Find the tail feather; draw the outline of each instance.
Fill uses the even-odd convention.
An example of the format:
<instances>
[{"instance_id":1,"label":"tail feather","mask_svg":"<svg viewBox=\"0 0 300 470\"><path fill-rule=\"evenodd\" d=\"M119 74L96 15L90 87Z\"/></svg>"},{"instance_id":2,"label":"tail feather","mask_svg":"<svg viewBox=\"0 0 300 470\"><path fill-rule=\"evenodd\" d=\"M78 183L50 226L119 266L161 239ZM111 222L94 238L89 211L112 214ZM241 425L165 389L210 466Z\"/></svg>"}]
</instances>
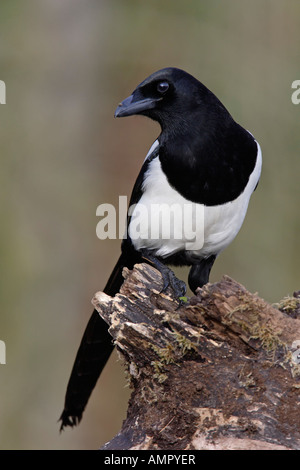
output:
<instances>
[{"instance_id":1,"label":"tail feather","mask_svg":"<svg viewBox=\"0 0 300 470\"><path fill-rule=\"evenodd\" d=\"M108 326L95 309L86 328L79 347L68 384L66 393L64 409L60 417L61 425L60 430L67 426L73 427L81 421L82 415L91 394L104 367L107 362L114 347L111 336L108 331ZM122 270L127 265L125 257L122 253L105 287L104 292L109 295L114 296L119 290L123 282Z\"/></svg>"}]
</instances>

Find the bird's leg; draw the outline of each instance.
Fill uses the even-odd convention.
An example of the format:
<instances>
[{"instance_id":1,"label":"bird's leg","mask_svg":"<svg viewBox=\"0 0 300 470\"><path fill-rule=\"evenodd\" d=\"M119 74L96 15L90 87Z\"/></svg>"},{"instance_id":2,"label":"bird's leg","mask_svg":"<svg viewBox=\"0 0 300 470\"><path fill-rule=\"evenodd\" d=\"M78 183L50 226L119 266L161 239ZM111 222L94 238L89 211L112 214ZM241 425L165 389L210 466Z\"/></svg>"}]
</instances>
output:
<instances>
[{"instance_id":1,"label":"bird's leg","mask_svg":"<svg viewBox=\"0 0 300 470\"><path fill-rule=\"evenodd\" d=\"M157 269L161 273L163 280L163 286L161 292L165 292L168 287L171 286L174 292L176 297L179 298L184 296L186 292L186 287L185 283L177 278L172 270L167 266L160 261L146 250L141 250L142 259Z\"/></svg>"},{"instance_id":2,"label":"bird's leg","mask_svg":"<svg viewBox=\"0 0 300 470\"><path fill-rule=\"evenodd\" d=\"M189 273L188 280L189 286L195 295L197 287L201 287L206 284L209 280L209 275L213 264L216 258L216 255L212 255L207 258L201 259L199 263L192 266Z\"/></svg>"}]
</instances>

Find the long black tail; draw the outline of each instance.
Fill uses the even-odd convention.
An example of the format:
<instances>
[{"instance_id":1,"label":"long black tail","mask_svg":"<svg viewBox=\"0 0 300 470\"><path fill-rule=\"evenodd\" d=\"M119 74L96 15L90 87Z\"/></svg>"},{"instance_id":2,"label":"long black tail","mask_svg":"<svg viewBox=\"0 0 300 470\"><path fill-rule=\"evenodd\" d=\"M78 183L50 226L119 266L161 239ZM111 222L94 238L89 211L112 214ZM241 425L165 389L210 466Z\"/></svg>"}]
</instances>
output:
<instances>
[{"instance_id":1,"label":"long black tail","mask_svg":"<svg viewBox=\"0 0 300 470\"><path fill-rule=\"evenodd\" d=\"M95 309L86 328L79 347L68 384L66 393L64 409L60 418L61 424L61 430L66 426L72 427L80 422L84 410L91 394L101 373L113 350L112 338L108 331L108 326L104 320L100 317L98 312ZM128 266L128 258L122 253L105 287L104 292L112 297L119 291L123 281L122 271L125 266Z\"/></svg>"}]
</instances>

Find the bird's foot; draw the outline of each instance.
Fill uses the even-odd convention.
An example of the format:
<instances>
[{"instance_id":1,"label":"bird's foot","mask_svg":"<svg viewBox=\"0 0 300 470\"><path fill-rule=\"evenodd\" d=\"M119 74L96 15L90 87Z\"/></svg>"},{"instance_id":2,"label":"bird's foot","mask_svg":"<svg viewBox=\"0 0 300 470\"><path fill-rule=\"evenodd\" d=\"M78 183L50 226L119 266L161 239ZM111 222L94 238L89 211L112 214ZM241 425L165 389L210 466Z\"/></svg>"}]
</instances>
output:
<instances>
[{"instance_id":1,"label":"bird's foot","mask_svg":"<svg viewBox=\"0 0 300 470\"><path fill-rule=\"evenodd\" d=\"M173 290L176 298L180 299L180 298L185 296L186 292L186 285L182 280L178 279L172 270L166 266L163 267L166 269L160 270L163 280L163 286L161 290L161 293L165 292L169 286L172 287Z\"/></svg>"},{"instance_id":2,"label":"bird's foot","mask_svg":"<svg viewBox=\"0 0 300 470\"><path fill-rule=\"evenodd\" d=\"M160 292L161 293L167 292L166 291L169 286L173 289L176 298L181 302L180 298L185 296L186 290L186 285L183 280L179 280L171 269L160 261L155 257L153 255L149 255L149 253L143 253L143 257L145 261L149 262L153 266L161 273L163 281L163 286Z\"/></svg>"}]
</instances>

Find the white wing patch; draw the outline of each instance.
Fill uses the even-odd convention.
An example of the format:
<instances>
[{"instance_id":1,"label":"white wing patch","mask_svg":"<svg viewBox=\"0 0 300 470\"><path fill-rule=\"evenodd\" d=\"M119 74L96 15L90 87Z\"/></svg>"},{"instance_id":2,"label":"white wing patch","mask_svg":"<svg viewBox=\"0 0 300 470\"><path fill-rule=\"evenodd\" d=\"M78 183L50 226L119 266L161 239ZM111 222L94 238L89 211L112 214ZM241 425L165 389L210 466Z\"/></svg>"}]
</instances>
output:
<instances>
[{"instance_id":1,"label":"white wing patch","mask_svg":"<svg viewBox=\"0 0 300 470\"><path fill-rule=\"evenodd\" d=\"M152 145L147 154L144 161L146 161L149 157L159 145L159 141L157 139Z\"/></svg>"}]
</instances>

